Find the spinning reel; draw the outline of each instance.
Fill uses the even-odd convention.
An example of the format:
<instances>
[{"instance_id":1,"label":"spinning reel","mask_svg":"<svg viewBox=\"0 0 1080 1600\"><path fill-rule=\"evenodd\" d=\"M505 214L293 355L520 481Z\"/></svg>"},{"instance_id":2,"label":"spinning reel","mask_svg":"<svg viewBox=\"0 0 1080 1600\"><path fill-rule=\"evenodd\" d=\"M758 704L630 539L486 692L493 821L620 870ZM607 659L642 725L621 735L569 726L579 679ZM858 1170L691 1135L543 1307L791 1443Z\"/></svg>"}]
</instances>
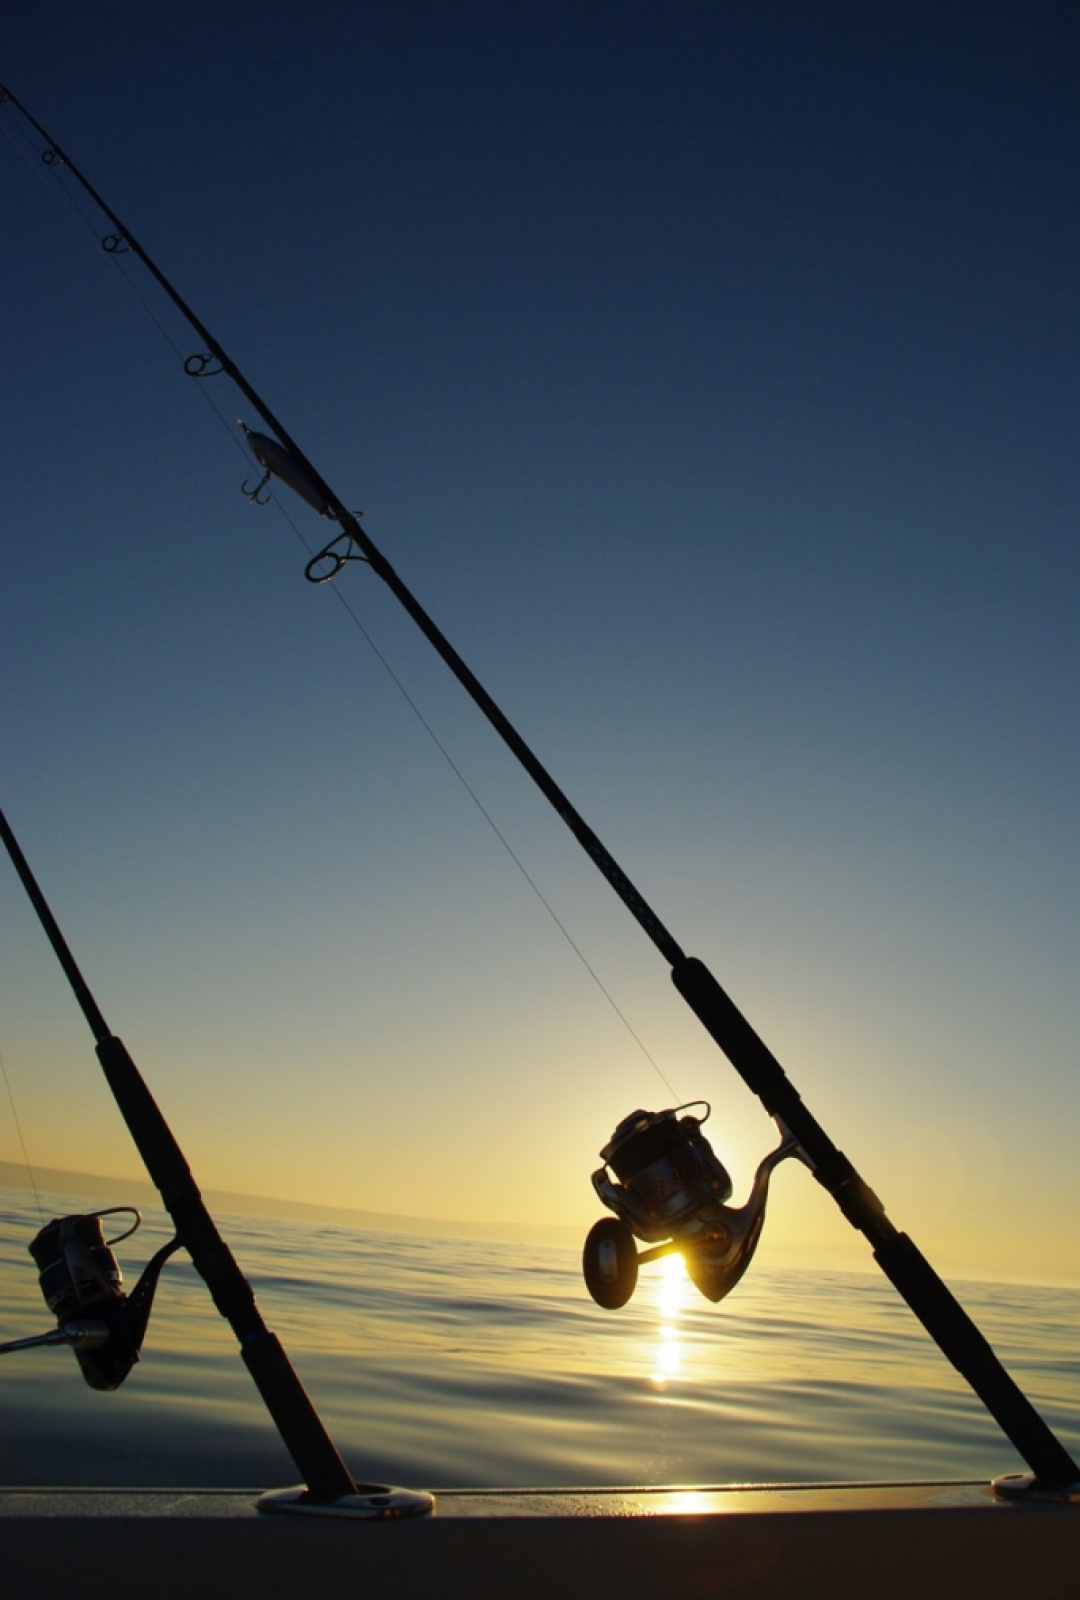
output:
<instances>
[{"instance_id":1,"label":"spinning reel","mask_svg":"<svg viewBox=\"0 0 1080 1600\"><path fill-rule=\"evenodd\" d=\"M807 1159L795 1138L778 1122L782 1142L759 1163L747 1204L737 1209L726 1204L732 1193L732 1179L700 1129L712 1110L706 1101L696 1101L658 1112L636 1110L621 1122L600 1154L605 1164L591 1176L598 1197L616 1216L598 1221L585 1238L582 1273L592 1298L601 1306L613 1310L625 1305L634 1292L640 1265L677 1253L683 1256L688 1276L706 1298L716 1303L734 1288L750 1263L763 1227L769 1180L774 1167L790 1156ZM705 1108L703 1116L681 1115L698 1106ZM638 1253L635 1236L653 1247Z\"/></svg>"},{"instance_id":2,"label":"spinning reel","mask_svg":"<svg viewBox=\"0 0 1080 1600\"><path fill-rule=\"evenodd\" d=\"M142 1221L139 1211L131 1206L117 1206L98 1212L53 1219L38 1234L28 1248L37 1265L43 1297L58 1321L56 1330L0 1345L0 1353L43 1345L66 1344L72 1346L86 1382L93 1388L106 1391L118 1388L139 1358L160 1273L167 1258L179 1248L180 1238L174 1237L151 1258L129 1296L122 1288L122 1273L112 1246L134 1233ZM129 1213L135 1220L126 1231L106 1241L101 1218L121 1212Z\"/></svg>"}]
</instances>

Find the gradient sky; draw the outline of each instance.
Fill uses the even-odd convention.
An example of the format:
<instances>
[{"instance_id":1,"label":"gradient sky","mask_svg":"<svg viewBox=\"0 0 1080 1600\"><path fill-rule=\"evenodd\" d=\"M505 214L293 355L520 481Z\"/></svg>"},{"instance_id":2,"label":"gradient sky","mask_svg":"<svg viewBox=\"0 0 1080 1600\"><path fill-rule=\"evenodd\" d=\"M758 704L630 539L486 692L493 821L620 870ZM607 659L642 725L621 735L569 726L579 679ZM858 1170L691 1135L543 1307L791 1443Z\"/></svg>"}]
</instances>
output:
<instances>
[{"instance_id":1,"label":"gradient sky","mask_svg":"<svg viewBox=\"0 0 1080 1600\"><path fill-rule=\"evenodd\" d=\"M810 1108L936 1265L952 1273L1080 1280L1077 700L1077 213L1080 29L1073 6L1047 3L514 3L67 3L7 17L0 74L100 189L372 534L686 949L706 960L779 1057ZM181 373L195 341L135 262L124 279L62 202L10 105L3 144L4 580L0 587L2 802L111 1024L135 1053L204 1186L426 1216L588 1226L599 1211L588 1178L615 1123L634 1107L705 1097L739 1196L773 1133L759 1106L677 998L655 952L391 597L358 565L338 588L635 1031L628 1030L526 882L332 589L306 585L302 565L330 528L284 490L261 512L244 504L235 391ZM0 1045L32 1163L127 1176L140 1166L97 1072L88 1034L16 882L0 872ZM860 1264L868 1253L806 1172L777 1174L763 1252ZM11 1106L0 1097L0 1159L23 1159Z\"/></svg>"}]
</instances>

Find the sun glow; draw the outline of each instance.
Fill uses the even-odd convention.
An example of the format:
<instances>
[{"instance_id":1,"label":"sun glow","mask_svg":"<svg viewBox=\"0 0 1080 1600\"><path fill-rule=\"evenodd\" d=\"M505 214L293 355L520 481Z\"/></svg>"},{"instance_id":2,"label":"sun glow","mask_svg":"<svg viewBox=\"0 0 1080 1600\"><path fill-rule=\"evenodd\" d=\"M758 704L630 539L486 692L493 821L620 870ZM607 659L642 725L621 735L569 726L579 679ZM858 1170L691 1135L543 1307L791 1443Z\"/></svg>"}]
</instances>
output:
<instances>
[{"instance_id":1,"label":"sun glow","mask_svg":"<svg viewBox=\"0 0 1080 1600\"><path fill-rule=\"evenodd\" d=\"M678 1319L684 1305L688 1281L682 1256L674 1254L663 1259L657 1284L656 1301L660 1317L658 1334L659 1342L654 1359L655 1363L651 1378L653 1384L661 1388L678 1375L682 1364L682 1348L679 1336Z\"/></svg>"}]
</instances>

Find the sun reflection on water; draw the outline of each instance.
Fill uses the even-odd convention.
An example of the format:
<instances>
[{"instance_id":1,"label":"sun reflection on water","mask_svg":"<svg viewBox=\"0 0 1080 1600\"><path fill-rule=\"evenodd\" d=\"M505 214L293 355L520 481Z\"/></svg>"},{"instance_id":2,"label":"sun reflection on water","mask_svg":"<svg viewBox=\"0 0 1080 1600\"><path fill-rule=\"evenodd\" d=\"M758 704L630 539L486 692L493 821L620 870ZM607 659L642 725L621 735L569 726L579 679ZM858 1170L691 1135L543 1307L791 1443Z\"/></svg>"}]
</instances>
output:
<instances>
[{"instance_id":1,"label":"sun reflection on water","mask_svg":"<svg viewBox=\"0 0 1080 1600\"><path fill-rule=\"evenodd\" d=\"M678 1376L681 1367L683 1351L680 1338L679 1317L684 1307L688 1282L682 1255L674 1254L662 1260L656 1288L656 1303L660 1318L654 1368L650 1379L657 1388L665 1388L670 1381Z\"/></svg>"}]
</instances>

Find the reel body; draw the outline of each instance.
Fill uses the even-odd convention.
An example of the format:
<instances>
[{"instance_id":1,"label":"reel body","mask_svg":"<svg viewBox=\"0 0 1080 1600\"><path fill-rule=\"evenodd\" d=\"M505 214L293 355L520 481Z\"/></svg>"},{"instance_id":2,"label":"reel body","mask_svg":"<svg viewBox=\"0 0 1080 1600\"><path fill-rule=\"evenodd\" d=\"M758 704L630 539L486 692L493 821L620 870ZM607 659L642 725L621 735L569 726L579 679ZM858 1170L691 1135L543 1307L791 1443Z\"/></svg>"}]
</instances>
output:
<instances>
[{"instance_id":1,"label":"reel body","mask_svg":"<svg viewBox=\"0 0 1080 1600\"><path fill-rule=\"evenodd\" d=\"M694 1102L658 1112L637 1110L621 1122L600 1154L605 1164L591 1175L595 1191L615 1217L599 1220L586 1238L582 1269L589 1292L599 1305L613 1310L627 1303L635 1288L640 1265L674 1253L682 1254L689 1276L704 1296L717 1303L736 1285L750 1263L763 1226L769 1178L774 1167L787 1156L803 1154L795 1140L781 1127L782 1143L759 1164L748 1202L738 1209L727 1204L732 1192L732 1179L700 1129L711 1111L706 1102ZM703 1105L704 1116L679 1115ZM634 1239L653 1247L639 1253Z\"/></svg>"},{"instance_id":2,"label":"reel body","mask_svg":"<svg viewBox=\"0 0 1080 1600\"><path fill-rule=\"evenodd\" d=\"M35 1342L70 1343L87 1384L94 1389L106 1391L118 1389L139 1357L161 1268L181 1242L176 1237L152 1256L130 1296L124 1291L122 1273L112 1246L133 1233L142 1221L139 1212L132 1206L117 1206L104 1211L56 1218L45 1225L27 1247L37 1266L42 1294L58 1322L56 1331ZM111 1240L105 1239L102 1217L126 1211L136 1219L128 1229Z\"/></svg>"}]
</instances>

